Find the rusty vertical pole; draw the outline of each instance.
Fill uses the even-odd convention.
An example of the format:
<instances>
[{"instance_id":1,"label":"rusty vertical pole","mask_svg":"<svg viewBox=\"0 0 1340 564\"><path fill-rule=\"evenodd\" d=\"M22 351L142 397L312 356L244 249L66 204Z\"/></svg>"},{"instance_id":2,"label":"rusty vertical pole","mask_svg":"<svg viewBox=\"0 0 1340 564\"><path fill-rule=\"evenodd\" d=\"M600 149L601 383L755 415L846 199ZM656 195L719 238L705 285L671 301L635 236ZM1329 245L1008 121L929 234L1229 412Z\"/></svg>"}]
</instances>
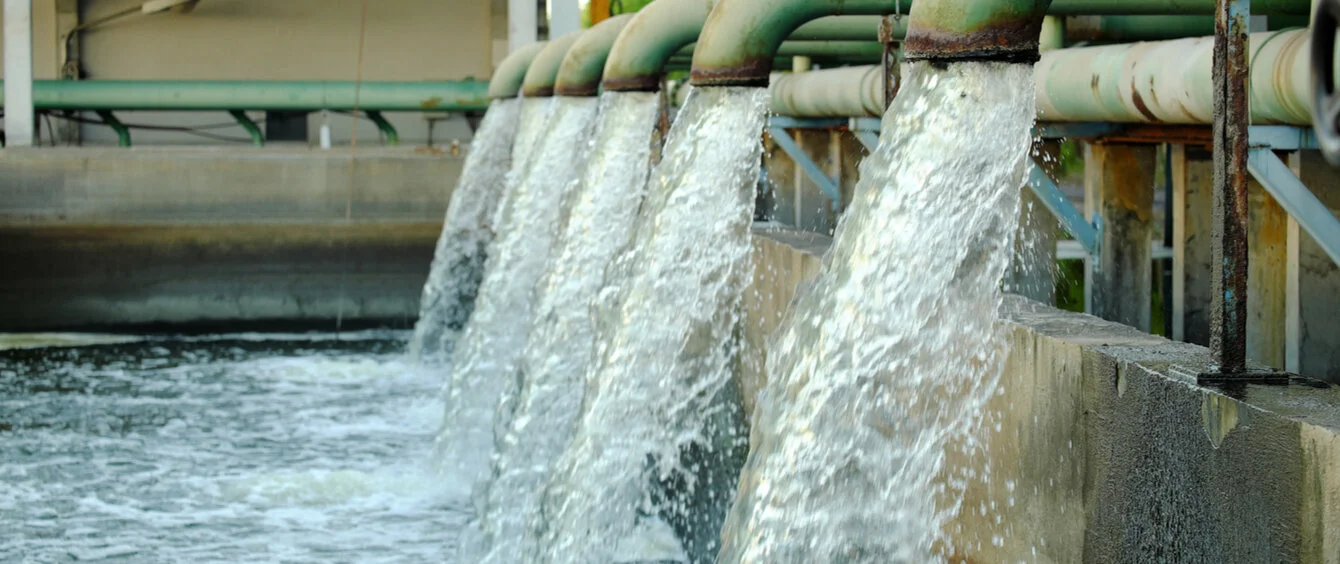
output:
<instances>
[{"instance_id":1,"label":"rusty vertical pole","mask_svg":"<svg viewBox=\"0 0 1340 564\"><path fill-rule=\"evenodd\" d=\"M1211 380L1239 380L1246 377L1247 266L1248 190L1247 162L1249 121L1247 41L1250 15L1250 0L1216 0L1213 85L1214 91L1212 231L1212 297L1210 317L1210 348L1215 365Z\"/></svg>"},{"instance_id":2,"label":"rusty vertical pole","mask_svg":"<svg viewBox=\"0 0 1340 564\"><path fill-rule=\"evenodd\" d=\"M884 74L884 94L885 110L891 104L897 92L899 71L897 57L897 50L895 28L899 15L886 16L881 19L879 30L879 40L883 46L882 63Z\"/></svg>"}]
</instances>

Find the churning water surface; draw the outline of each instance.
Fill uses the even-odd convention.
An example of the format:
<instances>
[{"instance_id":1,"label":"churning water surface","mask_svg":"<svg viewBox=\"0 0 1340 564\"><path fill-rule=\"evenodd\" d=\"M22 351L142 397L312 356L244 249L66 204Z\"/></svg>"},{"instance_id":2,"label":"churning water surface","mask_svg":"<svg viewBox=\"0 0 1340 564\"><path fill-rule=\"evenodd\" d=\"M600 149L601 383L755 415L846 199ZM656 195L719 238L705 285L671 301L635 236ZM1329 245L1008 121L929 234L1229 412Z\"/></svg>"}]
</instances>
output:
<instances>
[{"instance_id":1,"label":"churning water surface","mask_svg":"<svg viewBox=\"0 0 1340 564\"><path fill-rule=\"evenodd\" d=\"M11 350L0 353L0 562L449 562L465 514L451 484L431 471L432 438L441 421L442 373L405 362L405 332L371 332L340 335L239 335L56 349Z\"/></svg>"}]
</instances>

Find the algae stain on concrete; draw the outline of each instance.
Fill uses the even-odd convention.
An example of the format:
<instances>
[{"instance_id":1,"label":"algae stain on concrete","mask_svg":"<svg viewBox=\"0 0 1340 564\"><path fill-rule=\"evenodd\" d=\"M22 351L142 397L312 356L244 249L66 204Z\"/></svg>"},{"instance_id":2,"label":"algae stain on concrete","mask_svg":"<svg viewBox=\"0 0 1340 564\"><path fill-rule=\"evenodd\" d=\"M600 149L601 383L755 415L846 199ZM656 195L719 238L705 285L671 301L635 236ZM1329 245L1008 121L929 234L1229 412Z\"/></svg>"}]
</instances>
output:
<instances>
[{"instance_id":1,"label":"algae stain on concrete","mask_svg":"<svg viewBox=\"0 0 1340 564\"><path fill-rule=\"evenodd\" d=\"M1223 441L1228 435L1239 424L1238 402L1230 398L1215 394L1207 393L1202 395L1202 402L1201 411L1203 427L1209 440L1215 449L1219 449Z\"/></svg>"}]
</instances>

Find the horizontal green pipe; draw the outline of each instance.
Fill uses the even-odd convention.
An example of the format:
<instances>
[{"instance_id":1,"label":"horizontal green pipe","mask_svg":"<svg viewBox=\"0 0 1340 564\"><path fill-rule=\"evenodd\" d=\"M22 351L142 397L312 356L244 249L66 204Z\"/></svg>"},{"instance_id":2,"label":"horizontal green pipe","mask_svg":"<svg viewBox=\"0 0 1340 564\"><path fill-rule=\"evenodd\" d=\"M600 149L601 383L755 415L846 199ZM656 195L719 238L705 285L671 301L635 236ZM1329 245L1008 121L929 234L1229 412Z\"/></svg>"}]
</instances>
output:
<instances>
[{"instance_id":1,"label":"horizontal green pipe","mask_svg":"<svg viewBox=\"0 0 1340 564\"><path fill-rule=\"evenodd\" d=\"M528 97L545 97L552 96L559 69L566 54L583 32L579 31L570 33L549 42L536 56L527 70L522 86L522 93Z\"/></svg>"},{"instance_id":2,"label":"horizontal green pipe","mask_svg":"<svg viewBox=\"0 0 1340 564\"><path fill-rule=\"evenodd\" d=\"M1214 16L1184 15L1153 15L1117 16L1072 16L1065 18L1065 35L1067 42L1098 42L1109 43L1166 40L1178 38L1214 35ZM1305 16L1280 15L1267 18L1268 30L1281 30L1296 27L1307 27L1309 19Z\"/></svg>"},{"instance_id":3,"label":"horizontal green pipe","mask_svg":"<svg viewBox=\"0 0 1340 564\"><path fill-rule=\"evenodd\" d=\"M283 110L353 110L356 102L359 109L390 111L484 111L488 105L488 83L475 80L431 82L363 82L356 86L352 81L148 81L102 80L73 81L37 80L33 87L34 108L48 110ZM0 93L0 108L4 96Z\"/></svg>"},{"instance_id":4,"label":"horizontal green pipe","mask_svg":"<svg viewBox=\"0 0 1340 564\"><path fill-rule=\"evenodd\" d=\"M788 40L802 40L806 41L823 40L864 41L877 41L879 37L879 30L882 17L875 15L865 16L832 16L819 18L802 25L789 35Z\"/></svg>"},{"instance_id":5,"label":"horizontal green pipe","mask_svg":"<svg viewBox=\"0 0 1340 564\"><path fill-rule=\"evenodd\" d=\"M1214 15L1215 0L1053 0L1047 13L1059 15ZM1310 15L1311 0L1251 0L1252 14L1265 15L1289 14L1294 15Z\"/></svg>"},{"instance_id":6,"label":"horizontal green pipe","mask_svg":"<svg viewBox=\"0 0 1340 564\"><path fill-rule=\"evenodd\" d=\"M495 71L489 84L488 93L489 97L495 99L514 98L520 94L525 75L534 59L547 44L547 42L537 42L520 47L504 59Z\"/></svg>"},{"instance_id":7,"label":"horizontal green pipe","mask_svg":"<svg viewBox=\"0 0 1340 564\"><path fill-rule=\"evenodd\" d=\"M583 32L580 37L568 51L559 69L555 83L555 94L562 96L594 96L598 93L604 68L611 49L616 40L633 16L626 14L607 18Z\"/></svg>"}]
</instances>

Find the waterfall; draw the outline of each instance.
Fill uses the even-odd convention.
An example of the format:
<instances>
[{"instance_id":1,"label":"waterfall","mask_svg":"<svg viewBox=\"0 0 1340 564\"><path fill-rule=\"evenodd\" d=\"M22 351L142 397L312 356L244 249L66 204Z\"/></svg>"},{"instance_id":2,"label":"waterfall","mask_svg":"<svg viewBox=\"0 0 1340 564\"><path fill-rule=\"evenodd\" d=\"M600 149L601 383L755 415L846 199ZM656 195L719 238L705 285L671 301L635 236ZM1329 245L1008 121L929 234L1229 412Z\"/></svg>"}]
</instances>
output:
<instances>
[{"instance_id":1,"label":"waterfall","mask_svg":"<svg viewBox=\"0 0 1340 564\"><path fill-rule=\"evenodd\" d=\"M498 203L506 192L511 168L524 168L525 157L542 127L550 99L530 100L502 99L493 101L479 127L449 205L428 278L423 290L419 317L409 344L410 358L437 363L444 363L456 332L463 328L470 317L484 270L487 250L494 238Z\"/></svg>"},{"instance_id":2,"label":"waterfall","mask_svg":"<svg viewBox=\"0 0 1340 564\"><path fill-rule=\"evenodd\" d=\"M493 421L506 387L513 381L518 359L525 345L530 326L534 290L550 254L561 220L562 203L576 184L588 152L588 142L597 111L597 100L593 98L555 98L553 114L540 130L545 134L525 160L531 161L518 168L524 161L518 157L508 181L512 187L503 202L495 224L499 226L476 301L476 308L464 330L455 353L442 430L437 441L437 461L441 471L454 475L463 486L472 486L487 475L489 457L494 447Z\"/></svg>"},{"instance_id":3,"label":"waterfall","mask_svg":"<svg viewBox=\"0 0 1340 564\"><path fill-rule=\"evenodd\" d=\"M1019 196L1034 116L1032 67L998 63L912 64L906 66L904 86L884 117L880 148L863 162L855 200L845 216L818 279L798 301L769 350L767 383L758 400L751 431L754 445L741 478L741 490L723 532L722 562L923 562L945 559L954 549L943 527L957 512L964 482L980 478L985 469L947 467L946 449L972 449L971 435L997 385L1005 360L1003 338L996 326L1001 280L1012 250Z\"/></svg>"},{"instance_id":4,"label":"waterfall","mask_svg":"<svg viewBox=\"0 0 1340 564\"><path fill-rule=\"evenodd\" d=\"M581 413L568 446L559 457L524 539L525 562L711 561L717 551L719 529L731 499L745 447L742 416L733 376L739 301L749 276L749 231L761 154L760 134L764 125L766 91L748 88L709 88L692 92L669 134L663 157L648 181L648 195L631 249L611 265L597 318L596 356L588 373Z\"/></svg>"},{"instance_id":5,"label":"waterfall","mask_svg":"<svg viewBox=\"0 0 1340 564\"><path fill-rule=\"evenodd\" d=\"M568 220L537 291L537 305L530 336L516 375L521 385L511 423L498 442L492 478L488 486L481 520L482 546L463 548L468 555L462 561L508 563L522 561L519 554L526 516L533 512L552 463L567 443L586 388L584 378L593 353L594 325L591 308L604 284L606 267L629 241L633 233L651 165L653 132L659 109L659 94L640 92L608 92L602 95L593 151L577 191L571 195ZM481 560L479 551L487 546L487 558Z\"/></svg>"}]
</instances>

